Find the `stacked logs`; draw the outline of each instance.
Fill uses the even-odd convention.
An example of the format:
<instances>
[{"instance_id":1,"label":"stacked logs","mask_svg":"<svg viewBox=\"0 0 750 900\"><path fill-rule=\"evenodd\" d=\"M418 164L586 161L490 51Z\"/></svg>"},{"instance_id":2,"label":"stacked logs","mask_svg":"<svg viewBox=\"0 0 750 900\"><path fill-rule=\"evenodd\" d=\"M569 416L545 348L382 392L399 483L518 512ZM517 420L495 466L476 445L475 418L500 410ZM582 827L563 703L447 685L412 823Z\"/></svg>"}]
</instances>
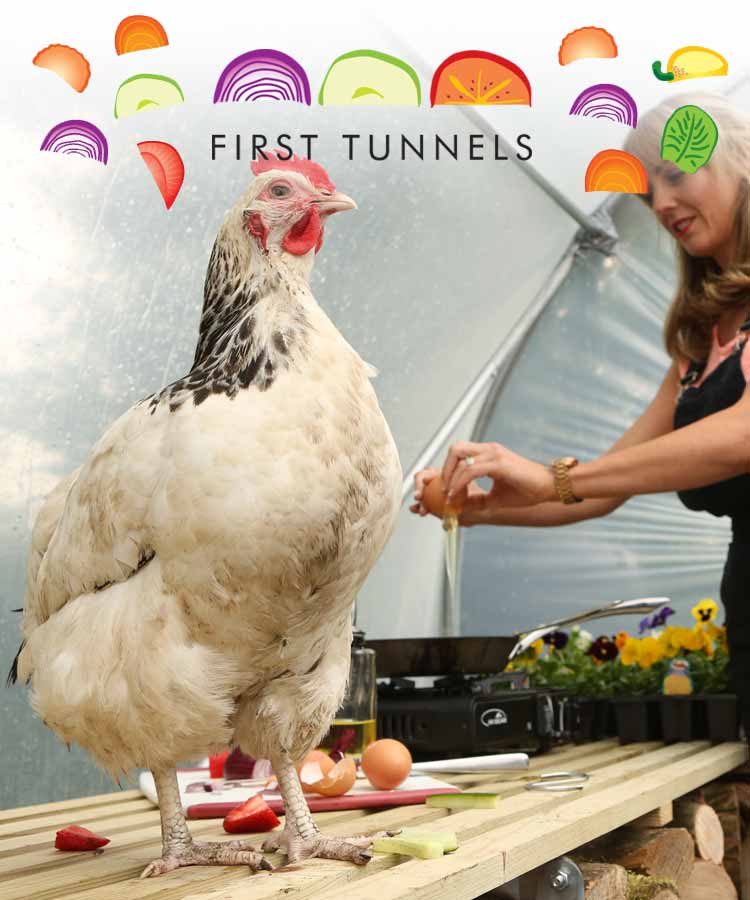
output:
<instances>
[{"instance_id":1,"label":"stacked logs","mask_svg":"<svg viewBox=\"0 0 750 900\"><path fill-rule=\"evenodd\" d=\"M586 900L731 900L737 900L739 893L730 875L740 878L740 835L739 814L732 816L732 797L735 801L735 810L739 809L736 792L727 791L727 786L717 782L662 808L584 846L573 854L584 876Z\"/></svg>"}]
</instances>

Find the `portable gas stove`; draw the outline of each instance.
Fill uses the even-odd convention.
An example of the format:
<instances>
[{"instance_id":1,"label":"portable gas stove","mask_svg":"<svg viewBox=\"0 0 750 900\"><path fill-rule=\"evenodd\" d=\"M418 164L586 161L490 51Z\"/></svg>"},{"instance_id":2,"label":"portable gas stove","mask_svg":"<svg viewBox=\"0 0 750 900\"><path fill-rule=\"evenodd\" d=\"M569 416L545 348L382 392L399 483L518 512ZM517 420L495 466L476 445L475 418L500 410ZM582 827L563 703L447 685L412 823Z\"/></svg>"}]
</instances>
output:
<instances>
[{"instance_id":1,"label":"portable gas stove","mask_svg":"<svg viewBox=\"0 0 750 900\"><path fill-rule=\"evenodd\" d=\"M366 644L376 652L376 672L379 680L377 730L379 738L393 738L404 742L417 760L475 755L507 750L530 752L544 751L556 740L566 737L567 696L561 691L529 689L526 676L518 673L487 675L502 670L517 640L511 637L458 637L381 640L371 640Z\"/></svg>"}]
</instances>

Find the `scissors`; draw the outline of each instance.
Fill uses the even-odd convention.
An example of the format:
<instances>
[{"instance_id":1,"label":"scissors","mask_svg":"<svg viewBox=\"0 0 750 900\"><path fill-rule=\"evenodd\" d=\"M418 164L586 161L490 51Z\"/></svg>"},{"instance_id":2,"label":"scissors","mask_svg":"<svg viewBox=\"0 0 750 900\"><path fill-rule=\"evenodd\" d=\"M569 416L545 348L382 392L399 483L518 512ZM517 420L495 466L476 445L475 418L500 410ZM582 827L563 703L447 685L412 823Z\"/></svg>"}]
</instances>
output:
<instances>
[{"instance_id":1,"label":"scissors","mask_svg":"<svg viewBox=\"0 0 750 900\"><path fill-rule=\"evenodd\" d=\"M541 773L538 779L525 784L526 790L540 790L556 792L561 791L582 790L585 784L589 779L589 774L583 772L573 771L558 771L558 772Z\"/></svg>"}]
</instances>

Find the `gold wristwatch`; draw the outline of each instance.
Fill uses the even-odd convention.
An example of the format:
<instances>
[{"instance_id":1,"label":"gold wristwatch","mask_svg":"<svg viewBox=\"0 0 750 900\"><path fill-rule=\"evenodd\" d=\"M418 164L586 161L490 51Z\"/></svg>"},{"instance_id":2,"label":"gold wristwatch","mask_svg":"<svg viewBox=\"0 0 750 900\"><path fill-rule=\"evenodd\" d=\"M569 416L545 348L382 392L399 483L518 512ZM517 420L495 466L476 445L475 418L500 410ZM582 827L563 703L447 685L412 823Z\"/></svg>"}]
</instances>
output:
<instances>
[{"instance_id":1,"label":"gold wristwatch","mask_svg":"<svg viewBox=\"0 0 750 900\"><path fill-rule=\"evenodd\" d=\"M582 498L577 497L573 493L570 480L569 470L579 463L577 458L571 456L557 458L551 463L550 468L553 474L555 487L559 498L563 503L568 504L582 502Z\"/></svg>"}]
</instances>

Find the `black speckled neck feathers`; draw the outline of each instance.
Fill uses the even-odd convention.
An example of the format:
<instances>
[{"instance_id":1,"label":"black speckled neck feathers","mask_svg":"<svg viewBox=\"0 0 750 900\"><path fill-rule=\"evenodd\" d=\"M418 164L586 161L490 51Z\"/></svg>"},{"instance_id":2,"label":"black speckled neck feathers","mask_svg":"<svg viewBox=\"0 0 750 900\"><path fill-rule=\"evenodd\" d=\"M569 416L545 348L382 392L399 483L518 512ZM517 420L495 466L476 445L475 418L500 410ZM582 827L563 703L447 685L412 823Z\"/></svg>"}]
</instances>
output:
<instances>
[{"instance_id":1,"label":"black speckled neck feathers","mask_svg":"<svg viewBox=\"0 0 750 900\"><path fill-rule=\"evenodd\" d=\"M243 272L241 265L232 252L232 247L222 240L220 235L215 242L209 262L204 288L204 299L197 345L192 366L189 373L148 398L151 413L161 402L168 402L170 411L175 411L191 399L196 407L213 394L224 394L232 400L241 390L253 387L265 392L272 386L279 373L290 366L292 346L304 342L307 321L302 308L287 308L277 322L259 322L259 316L269 316L274 304L268 302L271 295L278 295L283 280L278 270L270 265L256 266L252 272Z\"/></svg>"}]
</instances>

